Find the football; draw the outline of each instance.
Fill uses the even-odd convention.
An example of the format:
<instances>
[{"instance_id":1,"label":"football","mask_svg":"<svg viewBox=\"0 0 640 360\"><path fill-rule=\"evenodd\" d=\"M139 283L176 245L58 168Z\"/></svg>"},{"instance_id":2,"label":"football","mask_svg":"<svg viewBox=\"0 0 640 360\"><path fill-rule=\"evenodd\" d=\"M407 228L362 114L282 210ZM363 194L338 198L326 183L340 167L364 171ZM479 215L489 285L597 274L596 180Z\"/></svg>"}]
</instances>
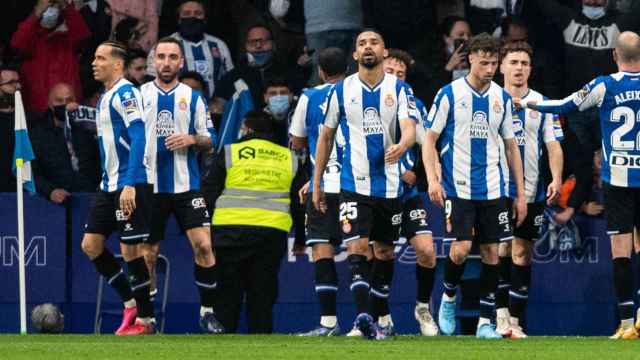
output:
<instances>
[{"instance_id":1,"label":"football","mask_svg":"<svg viewBox=\"0 0 640 360\"><path fill-rule=\"evenodd\" d=\"M62 333L64 328L64 316L56 305L49 303L41 304L33 308L31 315L32 326L38 331L42 333Z\"/></svg>"}]
</instances>

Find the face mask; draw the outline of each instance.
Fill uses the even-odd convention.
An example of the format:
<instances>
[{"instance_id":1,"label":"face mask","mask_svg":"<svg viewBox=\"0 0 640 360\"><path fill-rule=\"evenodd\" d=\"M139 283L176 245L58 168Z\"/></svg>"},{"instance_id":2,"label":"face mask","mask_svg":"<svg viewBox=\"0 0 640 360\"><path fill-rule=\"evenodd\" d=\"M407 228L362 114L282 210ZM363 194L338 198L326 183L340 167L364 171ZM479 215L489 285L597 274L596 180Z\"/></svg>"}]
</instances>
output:
<instances>
[{"instance_id":1,"label":"face mask","mask_svg":"<svg viewBox=\"0 0 640 360\"><path fill-rule=\"evenodd\" d=\"M265 51L255 52L251 53L247 53L248 62L250 66L255 67L261 67L268 63L268 62L271 58L273 54L273 50L267 50Z\"/></svg>"},{"instance_id":2,"label":"face mask","mask_svg":"<svg viewBox=\"0 0 640 360\"><path fill-rule=\"evenodd\" d=\"M57 7L51 6L49 6L42 15L40 22L40 23L43 28L50 29L54 28L58 23L59 15L60 15L60 11Z\"/></svg>"},{"instance_id":3,"label":"face mask","mask_svg":"<svg viewBox=\"0 0 640 360\"><path fill-rule=\"evenodd\" d=\"M289 9L290 5L290 1L288 0L272 0L270 1L269 10L271 14L272 14L274 18L283 18L287 13Z\"/></svg>"},{"instance_id":4,"label":"face mask","mask_svg":"<svg viewBox=\"0 0 640 360\"><path fill-rule=\"evenodd\" d=\"M281 117L287 113L290 107L289 99L289 95L278 95L268 98L268 108L271 113L276 117Z\"/></svg>"},{"instance_id":5,"label":"face mask","mask_svg":"<svg viewBox=\"0 0 640 360\"><path fill-rule=\"evenodd\" d=\"M204 19L192 18L181 18L178 27L178 31L181 36L182 37L192 42L196 42L202 40L203 36L205 32L206 24Z\"/></svg>"},{"instance_id":6,"label":"face mask","mask_svg":"<svg viewBox=\"0 0 640 360\"><path fill-rule=\"evenodd\" d=\"M606 15L606 11L604 7L594 6L583 6L583 7L582 11L585 16L591 20L596 20Z\"/></svg>"},{"instance_id":7,"label":"face mask","mask_svg":"<svg viewBox=\"0 0 640 360\"><path fill-rule=\"evenodd\" d=\"M52 107L52 111L55 118L59 121L65 121L66 119L66 105L58 105L60 106L56 106Z\"/></svg>"}]
</instances>

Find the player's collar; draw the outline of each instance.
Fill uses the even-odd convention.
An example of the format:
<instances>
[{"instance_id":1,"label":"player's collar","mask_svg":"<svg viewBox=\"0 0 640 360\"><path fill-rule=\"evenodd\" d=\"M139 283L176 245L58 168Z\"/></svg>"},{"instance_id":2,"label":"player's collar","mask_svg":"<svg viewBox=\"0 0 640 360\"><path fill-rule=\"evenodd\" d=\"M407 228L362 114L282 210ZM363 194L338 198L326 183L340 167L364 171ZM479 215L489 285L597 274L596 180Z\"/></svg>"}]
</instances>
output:
<instances>
[{"instance_id":1,"label":"player's collar","mask_svg":"<svg viewBox=\"0 0 640 360\"><path fill-rule=\"evenodd\" d=\"M180 84L180 82L177 82L175 86L169 90L167 91L163 90L156 82L156 80L154 80L153 83L156 88L164 95L167 95L173 92Z\"/></svg>"},{"instance_id":2,"label":"player's collar","mask_svg":"<svg viewBox=\"0 0 640 360\"><path fill-rule=\"evenodd\" d=\"M480 97L484 97L487 95L493 84L493 82L490 83L486 90L481 93L479 92L468 82L467 77L468 76L464 76L463 78L465 83L468 87L476 96Z\"/></svg>"},{"instance_id":3,"label":"player's collar","mask_svg":"<svg viewBox=\"0 0 640 360\"><path fill-rule=\"evenodd\" d=\"M374 87L369 86L366 82L361 79L358 73L355 74L358 80L368 91L373 92L383 83L387 75L385 72L384 74L380 81L373 86Z\"/></svg>"}]
</instances>

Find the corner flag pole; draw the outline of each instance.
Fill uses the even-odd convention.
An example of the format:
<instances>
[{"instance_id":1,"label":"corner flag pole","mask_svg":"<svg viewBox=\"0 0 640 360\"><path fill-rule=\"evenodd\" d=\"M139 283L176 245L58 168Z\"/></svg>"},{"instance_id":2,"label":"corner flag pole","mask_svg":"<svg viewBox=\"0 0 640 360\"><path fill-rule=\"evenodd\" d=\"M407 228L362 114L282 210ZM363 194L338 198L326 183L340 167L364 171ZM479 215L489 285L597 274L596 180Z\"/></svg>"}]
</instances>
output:
<instances>
[{"instance_id":1,"label":"corner flag pole","mask_svg":"<svg viewBox=\"0 0 640 360\"><path fill-rule=\"evenodd\" d=\"M16 159L16 166L17 190L17 206L18 228L19 265L19 294L20 316L20 334L27 334L26 305L26 290L25 267L25 252L24 229L23 198L23 176L22 172L23 168L23 159Z\"/></svg>"}]
</instances>

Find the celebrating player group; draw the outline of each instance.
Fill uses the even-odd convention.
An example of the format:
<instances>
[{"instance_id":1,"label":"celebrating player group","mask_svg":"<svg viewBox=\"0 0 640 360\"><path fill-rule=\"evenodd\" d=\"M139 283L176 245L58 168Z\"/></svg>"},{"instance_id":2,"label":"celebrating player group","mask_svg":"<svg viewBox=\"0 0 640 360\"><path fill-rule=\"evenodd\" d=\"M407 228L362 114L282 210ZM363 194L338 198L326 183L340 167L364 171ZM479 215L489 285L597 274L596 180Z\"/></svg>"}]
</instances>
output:
<instances>
[{"instance_id":1,"label":"celebrating player group","mask_svg":"<svg viewBox=\"0 0 640 360\"><path fill-rule=\"evenodd\" d=\"M347 336L360 336L370 339L383 339L395 334L388 303L394 268L393 245L402 234L416 249L416 305L414 314L424 336L456 334L456 295L473 242L477 242L481 258L478 338L526 338L524 324L531 277L532 249L540 231L544 208L559 196L563 170L562 131L557 115L599 107L602 132L602 178L605 184L605 208L612 248L614 282L621 322L612 339L639 338L640 315L634 325L633 308L633 276L630 258L634 245L633 230L640 226L640 36L628 31L619 35L613 55L619 72L597 78L564 100L549 100L528 86L534 50L525 42L504 43L484 33L466 42L470 72L439 90L428 113L404 80L413 60L405 51L386 48L382 34L369 28L357 35L353 57L358 65L357 73L345 77L344 53L332 47L319 53L319 73L324 84L305 91L297 106L290 129L294 147L309 146L311 180L300 192L301 201L307 201L307 245L311 247L315 266L315 287L321 311L319 326L303 336L333 336L341 333L336 316L337 278L334 259L336 245L347 247L350 276L349 283L357 315ZM435 322L430 304L434 280L435 254L431 230L431 208L444 210L445 237L454 239L444 265L444 290ZM493 81L498 69L505 79L503 88ZM542 177L542 168L548 166L552 180L547 184ZM548 164L542 164L544 149ZM425 207L429 201L437 207Z\"/></svg>"}]
</instances>

